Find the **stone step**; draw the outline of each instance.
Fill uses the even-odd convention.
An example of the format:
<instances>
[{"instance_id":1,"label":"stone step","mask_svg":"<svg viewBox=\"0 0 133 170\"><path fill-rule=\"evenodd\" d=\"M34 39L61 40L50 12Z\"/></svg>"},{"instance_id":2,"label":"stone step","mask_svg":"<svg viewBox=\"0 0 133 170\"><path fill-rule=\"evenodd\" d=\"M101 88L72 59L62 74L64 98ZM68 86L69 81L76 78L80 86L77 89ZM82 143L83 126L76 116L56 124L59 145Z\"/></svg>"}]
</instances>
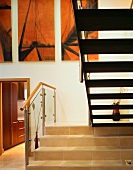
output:
<instances>
[{"instance_id":1,"label":"stone step","mask_svg":"<svg viewBox=\"0 0 133 170\"><path fill-rule=\"evenodd\" d=\"M45 131L46 135L114 135L114 136L118 135L122 136L120 135L133 135L133 127L99 127L83 126L47 126L49 127L45 127Z\"/></svg>"},{"instance_id":2,"label":"stone step","mask_svg":"<svg viewBox=\"0 0 133 170\"><path fill-rule=\"evenodd\" d=\"M133 146L133 136L103 136L85 135L46 135L40 138L40 146L43 147L61 147L78 146L114 146L121 147L126 146L124 147L129 147Z\"/></svg>"},{"instance_id":3,"label":"stone step","mask_svg":"<svg viewBox=\"0 0 133 170\"><path fill-rule=\"evenodd\" d=\"M90 160L83 161L79 160L73 161L51 161L45 160L47 161L34 161L27 166L27 170L132 170L133 168L133 164L129 164L125 163L128 161L114 160L94 160L90 161Z\"/></svg>"},{"instance_id":4,"label":"stone step","mask_svg":"<svg viewBox=\"0 0 133 170\"><path fill-rule=\"evenodd\" d=\"M130 147L104 147L106 146L99 147L92 146L88 147L41 147L35 150L34 155L34 160L38 161L47 160L121 160L128 160L126 159L132 160L133 158L133 146L132 148Z\"/></svg>"},{"instance_id":5,"label":"stone step","mask_svg":"<svg viewBox=\"0 0 133 170\"><path fill-rule=\"evenodd\" d=\"M40 137L40 147L34 151L34 158L32 161L30 158L30 163L27 168L27 170L39 170L37 169L44 170L133 170L133 164L129 161L133 159L133 127L100 127L78 126L50 126L45 128L45 135L42 137Z\"/></svg>"}]
</instances>

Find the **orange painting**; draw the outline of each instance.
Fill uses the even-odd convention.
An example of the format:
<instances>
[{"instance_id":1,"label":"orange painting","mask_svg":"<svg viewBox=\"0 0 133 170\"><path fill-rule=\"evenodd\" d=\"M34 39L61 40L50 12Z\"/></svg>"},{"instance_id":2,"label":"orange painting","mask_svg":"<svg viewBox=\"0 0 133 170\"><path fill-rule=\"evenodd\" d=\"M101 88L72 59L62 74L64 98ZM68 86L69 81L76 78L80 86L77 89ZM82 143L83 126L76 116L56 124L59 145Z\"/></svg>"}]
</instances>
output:
<instances>
[{"instance_id":1,"label":"orange painting","mask_svg":"<svg viewBox=\"0 0 133 170\"><path fill-rule=\"evenodd\" d=\"M79 60L79 50L77 34L76 29L74 16L73 9L72 0L61 0L61 35L62 53L62 60ZM97 1L99 0L80 0L81 4L82 4L82 8L94 9L98 8ZM98 32L96 31L94 32L86 32L86 38L92 38L90 39L98 38ZM92 55L88 55L88 59L91 60L98 60L98 54L90 54Z\"/></svg>"},{"instance_id":2,"label":"orange painting","mask_svg":"<svg viewBox=\"0 0 133 170\"><path fill-rule=\"evenodd\" d=\"M12 37L11 30L11 0L0 0L0 62L7 62L12 61L12 39L11 35Z\"/></svg>"},{"instance_id":3,"label":"orange painting","mask_svg":"<svg viewBox=\"0 0 133 170\"><path fill-rule=\"evenodd\" d=\"M78 60L79 58L79 49L78 45L77 34L75 25L75 21L73 13L73 9L72 2L71 0L61 0L61 32L62 54L62 60Z\"/></svg>"},{"instance_id":4,"label":"orange painting","mask_svg":"<svg viewBox=\"0 0 133 170\"><path fill-rule=\"evenodd\" d=\"M19 56L19 61L54 61L55 59L55 46L54 25L54 0L19 0L18 3L18 30Z\"/></svg>"}]
</instances>

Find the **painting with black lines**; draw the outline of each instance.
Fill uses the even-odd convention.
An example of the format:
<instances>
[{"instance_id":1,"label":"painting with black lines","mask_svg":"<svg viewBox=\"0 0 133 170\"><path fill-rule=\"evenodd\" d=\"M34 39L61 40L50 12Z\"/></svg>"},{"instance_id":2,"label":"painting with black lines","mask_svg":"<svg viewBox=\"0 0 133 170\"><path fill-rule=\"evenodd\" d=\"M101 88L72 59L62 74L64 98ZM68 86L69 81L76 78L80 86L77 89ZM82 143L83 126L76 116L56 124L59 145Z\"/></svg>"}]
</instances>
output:
<instances>
[{"instance_id":1,"label":"painting with black lines","mask_svg":"<svg viewBox=\"0 0 133 170\"><path fill-rule=\"evenodd\" d=\"M73 9L72 0L61 0L61 34L62 56L62 60L66 61L67 60L79 60L79 50L77 34L76 29L74 16ZM80 3L83 9L97 9L98 7L98 0L79 0ZM92 32L87 31L85 32L86 38L95 39L99 38L98 37L98 32L96 31L90 31ZM92 54L87 56L88 60L98 60L98 54Z\"/></svg>"},{"instance_id":2,"label":"painting with black lines","mask_svg":"<svg viewBox=\"0 0 133 170\"><path fill-rule=\"evenodd\" d=\"M3 62L11 62L12 60L12 37L11 20L11 0L0 0L0 60L1 64Z\"/></svg>"},{"instance_id":3,"label":"painting with black lines","mask_svg":"<svg viewBox=\"0 0 133 170\"><path fill-rule=\"evenodd\" d=\"M55 59L55 46L54 25L54 0L19 0L18 3L18 40L19 48L18 46L19 54L19 61L54 61Z\"/></svg>"}]
</instances>

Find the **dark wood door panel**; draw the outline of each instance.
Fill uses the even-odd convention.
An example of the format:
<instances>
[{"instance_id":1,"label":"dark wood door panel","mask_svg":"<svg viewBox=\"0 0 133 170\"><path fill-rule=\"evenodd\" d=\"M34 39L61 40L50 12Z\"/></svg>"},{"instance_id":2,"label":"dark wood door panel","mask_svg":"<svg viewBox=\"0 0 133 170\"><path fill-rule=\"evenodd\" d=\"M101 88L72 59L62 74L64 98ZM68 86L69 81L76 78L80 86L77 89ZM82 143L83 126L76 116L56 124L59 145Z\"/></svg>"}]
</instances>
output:
<instances>
[{"instance_id":1,"label":"dark wood door panel","mask_svg":"<svg viewBox=\"0 0 133 170\"><path fill-rule=\"evenodd\" d=\"M3 120L3 145L4 149L7 149L11 147L12 145L11 125L11 106L10 108L11 104L11 92L10 94L11 88L11 83L3 83L2 86L2 104Z\"/></svg>"}]
</instances>

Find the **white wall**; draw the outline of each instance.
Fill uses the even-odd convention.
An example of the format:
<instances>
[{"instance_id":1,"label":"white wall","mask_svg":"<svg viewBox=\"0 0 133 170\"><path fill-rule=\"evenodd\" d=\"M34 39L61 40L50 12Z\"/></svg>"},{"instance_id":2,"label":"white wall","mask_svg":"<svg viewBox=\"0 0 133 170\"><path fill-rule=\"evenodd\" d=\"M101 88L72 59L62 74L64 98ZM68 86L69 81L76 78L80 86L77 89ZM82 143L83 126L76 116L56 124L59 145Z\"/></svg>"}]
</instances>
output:
<instances>
[{"instance_id":1,"label":"white wall","mask_svg":"<svg viewBox=\"0 0 133 170\"><path fill-rule=\"evenodd\" d=\"M60 38L61 40L60 27L60 7L59 0L55 0L55 36L56 44L55 42L56 50L55 55L56 61L54 62L18 62L18 52L17 37L18 39L17 32L17 0L12 0L12 20L13 26L12 24L13 50L13 62L11 63L0 63L0 77L3 78L30 78L31 84L31 91L35 88L37 84L41 81L56 87L57 89L57 121L87 121L88 119L88 111L87 100L85 92L85 86L79 82L79 62L77 61L62 61L61 58L61 45Z\"/></svg>"},{"instance_id":2,"label":"white wall","mask_svg":"<svg viewBox=\"0 0 133 170\"><path fill-rule=\"evenodd\" d=\"M99 8L103 9L101 8L114 9L114 8L119 9L119 8L122 9L122 8L125 9L125 8L129 9L131 5L132 0L98 0L98 1Z\"/></svg>"},{"instance_id":3,"label":"white wall","mask_svg":"<svg viewBox=\"0 0 133 170\"><path fill-rule=\"evenodd\" d=\"M47 83L57 88L57 121L88 121L88 107L87 100L84 83L82 85L79 81L79 65L78 61L61 61L61 43L60 38L61 40L60 27L60 0L55 0L55 43L56 49L55 54L56 62L18 62L18 45L17 40L18 36L17 31L17 0L12 0L12 33L13 41L12 39L13 45L13 63L0 63L0 78L30 78L31 82L31 92L40 81ZM131 0L99 0L99 8L129 8L130 6ZM104 57L100 56L100 60L104 60ZM100 36L105 36L101 34ZM124 56L124 58L126 57L128 56ZM126 33L121 33L124 34Z\"/></svg>"}]
</instances>

